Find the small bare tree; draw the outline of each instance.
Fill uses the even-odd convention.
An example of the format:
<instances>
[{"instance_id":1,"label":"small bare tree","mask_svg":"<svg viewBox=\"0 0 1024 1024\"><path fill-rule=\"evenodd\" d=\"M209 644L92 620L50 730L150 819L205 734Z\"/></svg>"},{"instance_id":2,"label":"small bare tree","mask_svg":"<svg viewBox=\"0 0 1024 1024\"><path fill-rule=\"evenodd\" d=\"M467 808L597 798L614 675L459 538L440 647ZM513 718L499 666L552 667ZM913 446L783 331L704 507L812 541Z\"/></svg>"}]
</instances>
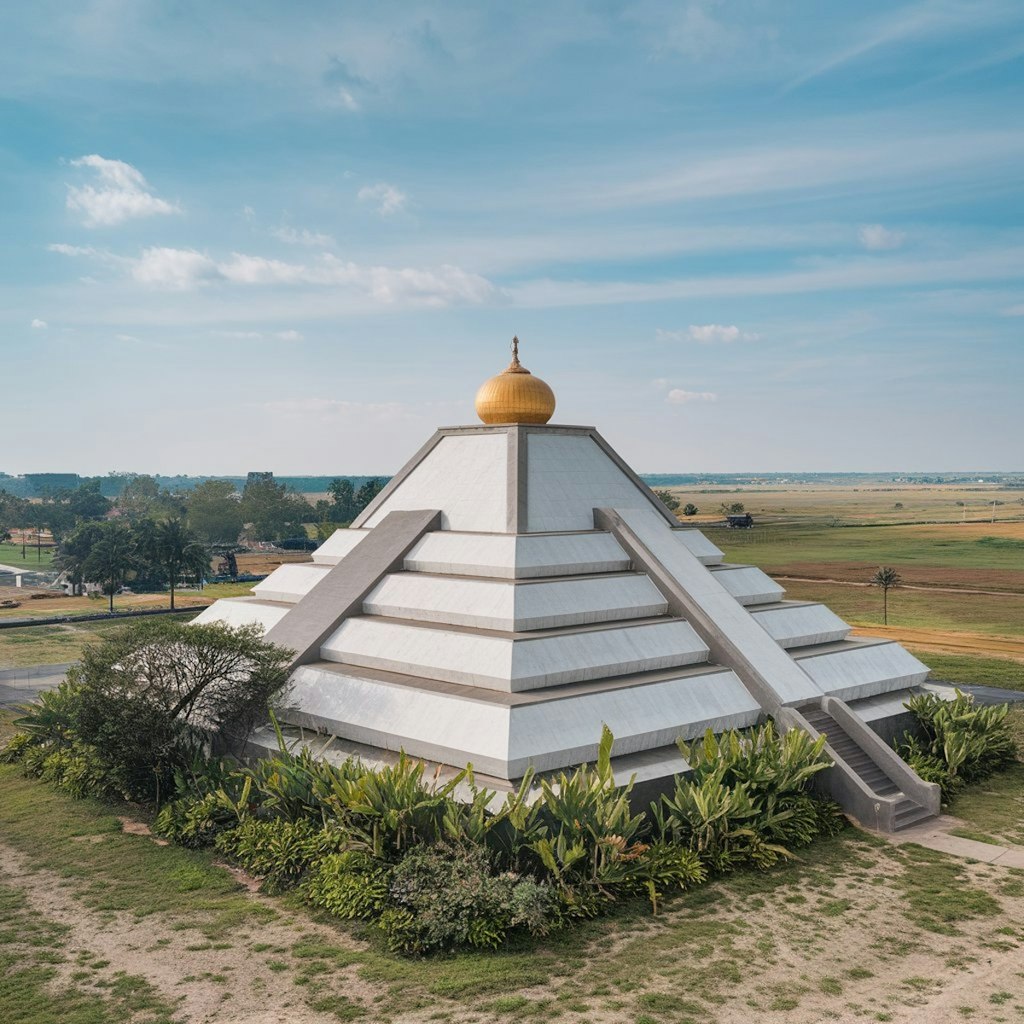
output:
<instances>
[{"instance_id":1,"label":"small bare tree","mask_svg":"<svg viewBox=\"0 0 1024 1024\"><path fill-rule=\"evenodd\" d=\"M880 587L883 591L883 624L887 625L887 600L888 590L898 587L903 582L896 569L889 567L880 567L869 581L870 585Z\"/></svg>"}]
</instances>

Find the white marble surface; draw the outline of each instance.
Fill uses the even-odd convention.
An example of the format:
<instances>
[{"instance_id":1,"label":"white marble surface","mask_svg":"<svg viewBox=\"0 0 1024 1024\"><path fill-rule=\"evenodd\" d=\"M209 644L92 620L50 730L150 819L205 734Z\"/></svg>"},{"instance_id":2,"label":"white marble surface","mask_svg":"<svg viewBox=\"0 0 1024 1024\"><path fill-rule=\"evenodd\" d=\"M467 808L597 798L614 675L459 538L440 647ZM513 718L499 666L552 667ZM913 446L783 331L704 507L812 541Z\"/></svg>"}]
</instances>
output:
<instances>
[{"instance_id":1,"label":"white marble surface","mask_svg":"<svg viewBox=\"0 0 1024 1024\"><path fill-rule=\"evenodd\" d=\"M636 574L558 579L515 584L507 581L437 576L418 573L399 573L386 576L368 595L363 606L366 614L439 622L508 631L534 630L665 614L667 603L647 576Z\"/></svg>"},{"instance_id":2,"label":"white marble surface","mask_svg":"<svg viewBox=\"0 0 1024 1024\"><path fill-rule=\"evenodd\" d=\"M704 565L712 565L722 563L724 559L724 553L701 532L695 529L677 529L673 531L677 541L681 543Z\"/></svg>"},{"instance_id":3,"label":"white marble surface","mask_svg":"<svg viewBox=\"0 0 1024 1024\"><path fill-rule=\"evenodd\" d=\"M844 650L797 659L800 666L824 692L848 701L918 685L927 678L928 668L899 644L890 642L871 644L850 643Z\"/></svg>"},{"instance_id":4,"label":"white marble surface","mask_svg":"<svg viewBox=\"0 0 1024 1024\"><path fill-rule=\"evenodd\" d=\"M529 532L586 530L593 528L593 509L597 507L651 507L648 498L627 475L623 473L590 436L531 433L527 435L527 528Z\"/></svg>"},{"instance_id":5,"label":"white marble surface","mask_svg":"<svg viewBox=\"0 0 1024 1024\"><path fill-rule=\"evenodd\" d=\"M744 606L749 606L780 601L784 596L785 590L760 569L754 566L725 566L712 568L715 577L728 593Z\"/></svg>"},{"instance_id":6,"label":"white marble surface","mask_svg":"<svg viewBox=\"0 0 1024 1024\"><path fill-rule=\"evenodd\" d=\"M749 612L726 587L723 579L743 570L737 569L720 572L711 571L675 539L673 530L653 511L616 509L625 523L710 620L716 633L735 646L775 692L780 703L786 704L821 696L822 690L755 621Z\"/></svg>"},{"instance_id":7,"label":"white marble surface","mask_svg":"<svg viewBox=\"0 0 1024 1024\"><path fill-rule=\"evenodd\" d=\"M232 627L253 624L260 625L264 633L284 617L290 609L287 605L268 604L254 597L220 598L202 611L192 622L199 624L219 622Z\"/></svg>"},{"instance_id":8,"label":"white marble surface","mask_svg":"<svg viewBox=\"0 0 1024 1024\"><path fill-rule=\"evenodd\" d=\"M323 577L332 568L331 564L307 563L288 563L280 565L268 576L253 587L253 593L261 599L285 602L294 604L307 594Z\"/></svg>"},{"instance_id":9,"label":"white marble surface","mask_svg":"<svg viewBox=\"0 0 1024 1024\"><path fill-rule=\"evenodd\" d=\"M707 649L688 624L678 619L633 626L617 626L543 637L514 639L505 636L418 626L365 616L347 619L321 647L322 659L508 692L514 692L696 664L707 660Z\"/></svg>"},{"instance_id":10,"label":"white marble surface","mask_svg":"<svg viewBox=\"0 0 1024 1024\"><path fill-rule=\"evenodd\" d=\"M520 777L531 763L538 771L567 767L595 757L603 723L615 733L616 756L666 746L680 736L696 738L708 727L717 730L754 724L760 711L732 673L720 670L701 675L515 707L370 679L351 672L326 671L317 666L303 666L293 676L293 698L307 718L285 715L285 720L317 724L341 738L393 750L404 749L413 756L436 759L459 767L471 762L476 770L507 779Z\"/></svg>"},{"instance_id":11,"label":"white marble surface","mask_svg":"<svg viewBox=\"0 0 1024 1024\"><path fill-rule=\"evenodd\" d=\"M461 532L435 531L422 539L405 559L405 569L459 575L486 576L500 578L527 578L627 570L630 565L629 559L608 533L586 533L550 535L477 534Z\"/></svg>"},{"instance_id":12,"label":"white marble surface","mask_svg":"<svg viewBox=\"0 0 1024 1024\"><path fill-rule=\"evenodd\" d=\"M392 510L439 509L442 513L442 529L478 532L505 532L507 528L507 494L508 436L503 432L445 436L411 472L366 522L366 526L374 527Z\"/></svg>"},{"instance_id":13,"label":"white marble surface","mask_svg":"<svg viewBox=\"0 0 1024 1024\"><path fill-rule=\"evenodd\" d=\"M337 564L341 559L357 546L359 542L368 535L369 530L345 528L335 531L312 555L313 563L329 566Z\"/></svg>"},{"instance_id":14,"label":"white marble surface","mask_svg":"<svg viewBox=\"0 0 1024 1024\"><path fill-rule=\"evenodd\" d=\"M752 611L754 618L782 647L789 649L844 640L852 628L823 604L788 604L783 607Z\"/></svg>"}]
</instances>

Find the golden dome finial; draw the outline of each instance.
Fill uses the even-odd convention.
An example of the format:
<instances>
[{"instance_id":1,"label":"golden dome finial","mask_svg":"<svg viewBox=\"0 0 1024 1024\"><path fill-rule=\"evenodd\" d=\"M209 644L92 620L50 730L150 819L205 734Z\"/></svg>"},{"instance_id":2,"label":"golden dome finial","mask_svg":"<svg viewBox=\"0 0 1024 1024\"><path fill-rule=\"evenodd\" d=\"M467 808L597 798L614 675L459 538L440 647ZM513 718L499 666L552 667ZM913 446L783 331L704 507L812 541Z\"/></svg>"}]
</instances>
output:
<instances>
[{"instance_id":1,"label":"golden dome finial","mask_svg":"<svg viewBox=\"0 0 1024 1024\"><path fill-rule=\"evenodd\" d=\"M552 389L542 380L534 376L519 361L519 338L514 336L511 343L512 361L505 371L485 382L477 392L475 404L477 414L484 423L491 424L523 423L546 424L553 414L556 403Z\"/></svg>"}]
</instances>

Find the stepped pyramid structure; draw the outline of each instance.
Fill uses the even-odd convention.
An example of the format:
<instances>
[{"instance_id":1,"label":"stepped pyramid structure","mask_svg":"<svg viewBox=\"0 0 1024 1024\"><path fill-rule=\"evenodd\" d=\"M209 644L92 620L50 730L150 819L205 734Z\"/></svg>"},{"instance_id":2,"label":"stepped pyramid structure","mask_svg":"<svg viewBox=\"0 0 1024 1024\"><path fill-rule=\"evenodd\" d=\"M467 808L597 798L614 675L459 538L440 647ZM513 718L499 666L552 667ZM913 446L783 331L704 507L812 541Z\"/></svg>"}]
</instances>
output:
<instances>
[{"instance_id":1,"label":"stepped pyramid structure","mask_svg":"<svg viewBox=\"0 0 1024 1024\"><path fill-rule=\"evenodd\" d=\"M726 564L721 551L698 530L684 528L593 427L549 425L556 401L549 387L520 366L517 349L509 369L482 385L476 401L482 424L439 429L348 529L340 529L314 553L312 563L282 565L245 597L218 600L197 621L260 624L268 639L295 651L289 723L332 737L332 750L385 761L399 751L459 769L468 763L493 786L509 789L531 766L540 773L594 759L603 724L614 732L613 764L619 777L657 786L686 768L674 741L774 718L780 728L825 732L835 766L823 775L826 788L864 825L890 831L939 813L939 787L923 782L886 742L905 718L904 702L926 679L928 668L893 641L849 638L850 627L822 604L784 600L784 590L755 566Z\"/></svg>"}]
</instances>

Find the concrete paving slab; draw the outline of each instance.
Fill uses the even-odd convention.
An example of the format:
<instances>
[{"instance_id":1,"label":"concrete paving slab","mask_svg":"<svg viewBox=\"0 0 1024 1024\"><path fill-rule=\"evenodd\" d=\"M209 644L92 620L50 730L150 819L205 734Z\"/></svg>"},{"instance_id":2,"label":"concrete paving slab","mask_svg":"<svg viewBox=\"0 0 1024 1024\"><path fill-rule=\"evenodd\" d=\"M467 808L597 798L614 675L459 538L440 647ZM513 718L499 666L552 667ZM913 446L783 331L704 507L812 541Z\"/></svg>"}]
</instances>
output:
<instances>
[{"instance_id":1,"label":"concrete paving slab","mask_svg":"<svg viewBox=\"0 0 1024 1024\"><path fill-rule=\"evenodd\" d=\"M982 842L950 834L952 829L967 827L967 823L949 815L942 815L936 818L897 832L888 838L896 845L911 843L954 856L1002 866L1024 868L1024 847L1005 846Z\"/></svg>"}]
</instances>

